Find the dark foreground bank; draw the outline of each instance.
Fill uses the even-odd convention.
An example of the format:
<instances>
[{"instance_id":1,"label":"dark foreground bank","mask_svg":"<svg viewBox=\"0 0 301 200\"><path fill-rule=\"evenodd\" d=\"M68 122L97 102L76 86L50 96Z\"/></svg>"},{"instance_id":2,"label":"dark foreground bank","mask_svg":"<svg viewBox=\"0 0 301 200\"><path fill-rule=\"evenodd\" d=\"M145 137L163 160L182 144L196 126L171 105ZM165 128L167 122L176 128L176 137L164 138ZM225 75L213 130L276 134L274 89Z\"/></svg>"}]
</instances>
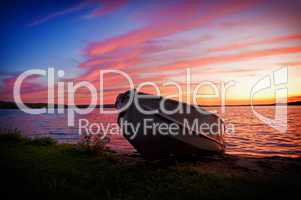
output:
<instances>
[{"instance_id":1,"label":"dark foreground bank","mask_svg":"<svg viewBox=\"0 0 301 200\"><path fill-rule=\"evenodd\" d=\"M270 197L286 198L298 194L301 184L301 159L269 158L262 159L227 156L212 157L199 160L180 162L174 161L167 163L150 163L140 159L121 156L108 151L96 152L79 145L56 144L53 140L45 138L32 140L26 139L17 134L0 134L0 176L2 196L6 193L12 198L22 195L23 198L27 196L45 199L156 199L219 199L225 198L248 199Z\"/></svg>"}]
</instances>

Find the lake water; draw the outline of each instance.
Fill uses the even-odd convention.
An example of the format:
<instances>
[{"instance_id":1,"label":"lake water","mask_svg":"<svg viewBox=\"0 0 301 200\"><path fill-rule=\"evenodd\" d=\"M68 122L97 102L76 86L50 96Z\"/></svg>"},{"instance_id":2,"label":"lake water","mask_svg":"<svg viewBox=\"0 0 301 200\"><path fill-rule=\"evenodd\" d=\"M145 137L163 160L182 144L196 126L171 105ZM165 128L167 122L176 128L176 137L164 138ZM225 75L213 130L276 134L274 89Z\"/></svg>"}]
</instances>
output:
<instances>
[{"instance_id":1,"label":"lake water","mask_svg":"<svg viewBox=\"0 0 301 200\"><path fill-rule=\"evenodd\" d=\"M287 119L288 127L286 132L282 133L270 127L257 118L252 111L250 107L246 106L237 106L233 107L226 107L225 112L221 112L220 108L210 108L210 110L217 109L217 113L223 118L226 123L234 126L234 133L224 135L226 146L226 153L230 154L234 154L258 156L273 156L296 157L301 156L301 106L289 106L287 112ZM25 135L30 137L41 136L48 136L53 138L62 143L76 143L79 139L78 128L71 128L67 127L67 114L52 114L30 115L18 110L0 110L0 129L19 129ZM87 115L81 116L76 116L76 122L80 118L88 119L90 123L102 123L105 128L116 127L117 114L100 114L97 109ZM130 154L135 152L131 145L119 134L110 135L110 143L107 145L112 149L120 153ZM276 108L272 106L259 106L255 108L257 112L267 117L273 117Z\"/></svg>"}]
</instances>

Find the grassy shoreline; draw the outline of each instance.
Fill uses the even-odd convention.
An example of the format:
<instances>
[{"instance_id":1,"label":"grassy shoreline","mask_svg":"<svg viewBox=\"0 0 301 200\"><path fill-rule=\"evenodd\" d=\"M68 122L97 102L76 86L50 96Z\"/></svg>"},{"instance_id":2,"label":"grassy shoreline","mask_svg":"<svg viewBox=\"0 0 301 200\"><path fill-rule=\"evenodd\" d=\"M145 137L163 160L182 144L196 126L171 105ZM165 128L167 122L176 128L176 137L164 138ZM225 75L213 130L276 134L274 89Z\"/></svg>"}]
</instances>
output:
<instances>
[{"instance_id":1,"label":"grassy shoreline","mask_svg":"<svg viewBox=\"0 0 301 200\"><path fill-rule=\"evenodd\" d=\"M238 199L245 198L250 199L275 196L285 198L298 192L301 185L300 181L301 159L276 158L260 159L229 156L206 158L200 161L186 162L180 162L164 165L142 161L136 162L131 162L127 159L108 151L100 152L96 154L76 145L64 144L58 144L49 138L31 139L24 138L17 134L0 134L0 174L2 185L2 191L12 197L19 195L47 199L157 199L213 199L230 198Z\"/></svg>"}]
</instances>

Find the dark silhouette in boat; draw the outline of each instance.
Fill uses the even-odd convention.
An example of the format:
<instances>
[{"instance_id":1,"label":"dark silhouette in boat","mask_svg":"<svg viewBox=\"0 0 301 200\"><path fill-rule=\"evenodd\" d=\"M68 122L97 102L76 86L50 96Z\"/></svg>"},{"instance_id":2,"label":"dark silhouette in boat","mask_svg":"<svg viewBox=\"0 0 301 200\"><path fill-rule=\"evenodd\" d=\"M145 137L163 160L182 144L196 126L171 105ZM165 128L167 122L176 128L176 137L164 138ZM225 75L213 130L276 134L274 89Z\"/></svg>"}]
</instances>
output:
<instances>
[{"instance_id":1,"label":"dark silhouette in boat","mask_svg":"<svg viewBox=\"0 0 301 200\"><path fill-rule=\"evenodd\" d=\"M130 90L119 95L116 100L115 106L119 109L128 105L126 109L120 112L118 118L118 123L122 130L124 136L144 158L150 160L174 157L184 158L190 156L217 153L223 153L225 147L222 135L224 132L224 123L220 117L201 108L158 96L142 93L135 90ZM158 112L154 114L146 114L143 110L152 111L157 110ZM205 129L208 125L211 129ZM165 111L163 108L160 104L164 105ZM202 129L198 127L205 125ZM182 113L181 110L175 108L182 108ZM202 110L198 112L197 108ZM169 113L172 110L176 112ZM161 130L159 125L162 125ZM146 120L149 124L145 123Z\"/></svg>"}]
</instances>

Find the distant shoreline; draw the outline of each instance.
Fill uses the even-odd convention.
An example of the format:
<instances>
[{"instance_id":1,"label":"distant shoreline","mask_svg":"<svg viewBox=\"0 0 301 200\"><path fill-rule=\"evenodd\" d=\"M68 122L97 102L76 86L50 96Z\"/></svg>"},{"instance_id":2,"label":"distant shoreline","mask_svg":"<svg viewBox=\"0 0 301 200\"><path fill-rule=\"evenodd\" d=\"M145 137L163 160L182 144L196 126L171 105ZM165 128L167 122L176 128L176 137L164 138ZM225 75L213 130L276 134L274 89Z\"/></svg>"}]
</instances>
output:
<instances>
[{"instance_id":1,"label":"distant shoreline","mask_svg":"<svg viewBox=\"0 0 301 200\"><path fill-rule=\"evenodd\" d=\"M0 109L19 109L16 103L12 102L0 101ZM25 105L33 109L44 108L48 106L50 104L42 103L25 103ZM115 108L115 105L113 104L106 104L102 105L96 105L95 108ZM301 106L301 101L296 101L298 102L290 102L286 104L279 104L280 106L284 105L293 106ZM252 106L247 104L243 104L241 105L225 105L225 107L239 107ZM198 105L201 107L223 107L220 105ZM274 106L277 104L255 104L257 105L252 105L255 106ZM86 108L89 106L87 105L75 105L78 108ZM63 105L64 108L66 109L74 107L74 105ZM54 108L57 108L62 105L54 104Z\"/></svg>"},{"instance_id":2,"label":"distant shoreline","mask_svg":"<svg viewBox=\"0 0 301 200\"><path fill-rule=\"evenodd\" d=\"M0 109L19 109L15 102L10 102L0 101ZM30 108L35 109L36 109L48 107L49 104L43 103L26 103L24 104ZM60 106L64 107L66 109L71 108L75 106L78 108L86 108L90 105L63 105L53 104L54 108L58 108ZM113 104L106 104L102 105L96 105L95 108L115 108L115 105Z\"/></svg>"},{"instance_id":3,"label":"distant shoreline","mask_svg":"<svg viewBox=\"0 0 301 200\"><path fill-rule=\"evenodd\" d=\"M298 102L289 102L286 104L278 104L278 106L286 106L284 105L293 106L301 106L301 101L296 101ZM225 107L234 107L247 106L251 106L251 104L239 104L237 105L225 105ZM256 104L252 106L276 106L275 102L274 104ZM202 107L223 107L220 105L199 105Z\"/></svg>"}]
</instances>

